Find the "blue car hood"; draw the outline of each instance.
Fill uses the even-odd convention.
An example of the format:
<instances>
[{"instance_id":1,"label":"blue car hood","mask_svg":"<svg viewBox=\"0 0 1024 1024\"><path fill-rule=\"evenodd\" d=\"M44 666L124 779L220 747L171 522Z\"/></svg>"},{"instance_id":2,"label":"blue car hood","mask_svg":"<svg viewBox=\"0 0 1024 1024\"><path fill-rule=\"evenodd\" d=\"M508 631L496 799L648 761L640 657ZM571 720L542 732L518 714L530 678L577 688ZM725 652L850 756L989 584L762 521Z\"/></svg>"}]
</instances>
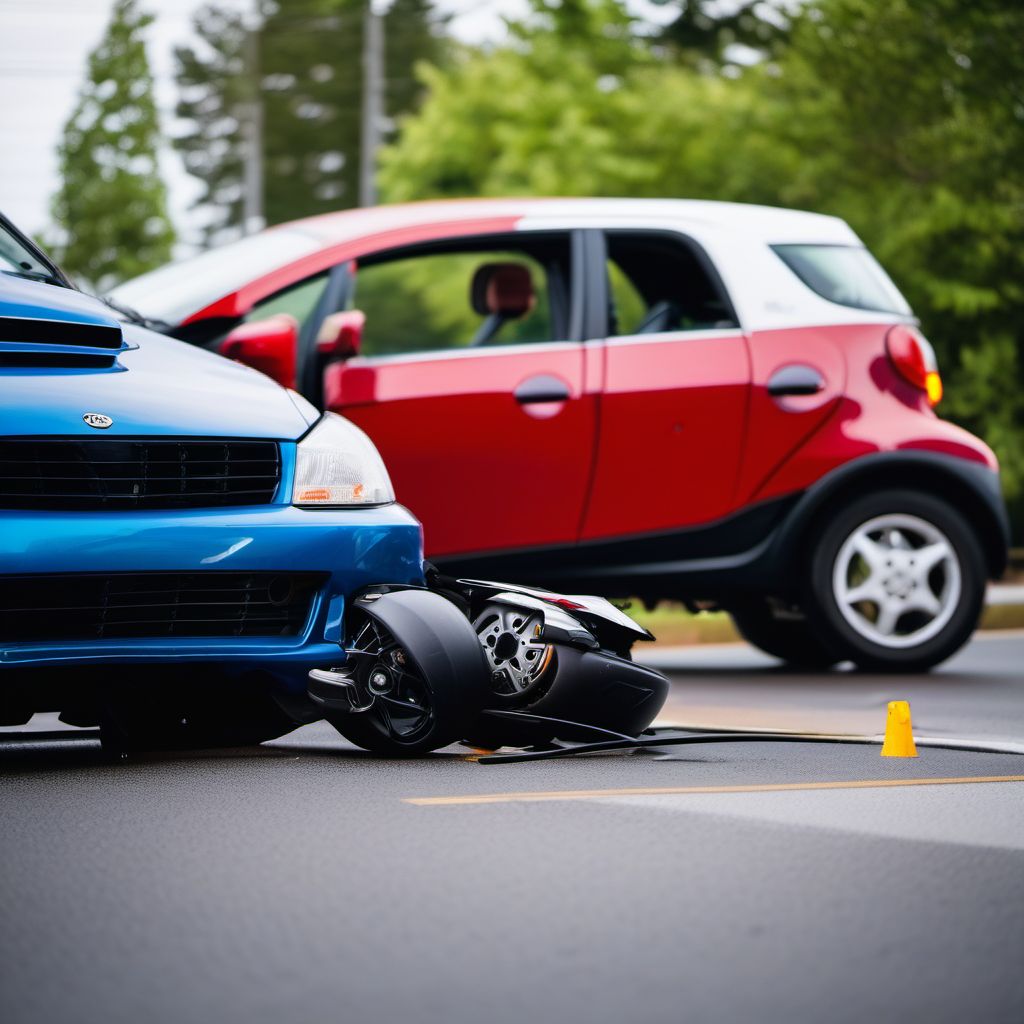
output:
<instances>
[{"instance_id":1,"label":"blue car hood","mask_svg":"<svg viewBox=\"0 0 1024 1024\"><path fill-rule=\"evenodd\" d=\"M219 356L131 324L120 324L103 303L80 292L0 273L0 317L120 327L130 348L119 354L115 368L87 369L0 366L0 435L97 435L101 432L85 424L84 413L101 413L114 421L103 436L168 435L296 439L307 431L313 418L306 402L300 406L283 387L261 373Z\"/></svg>"}]
</instances>

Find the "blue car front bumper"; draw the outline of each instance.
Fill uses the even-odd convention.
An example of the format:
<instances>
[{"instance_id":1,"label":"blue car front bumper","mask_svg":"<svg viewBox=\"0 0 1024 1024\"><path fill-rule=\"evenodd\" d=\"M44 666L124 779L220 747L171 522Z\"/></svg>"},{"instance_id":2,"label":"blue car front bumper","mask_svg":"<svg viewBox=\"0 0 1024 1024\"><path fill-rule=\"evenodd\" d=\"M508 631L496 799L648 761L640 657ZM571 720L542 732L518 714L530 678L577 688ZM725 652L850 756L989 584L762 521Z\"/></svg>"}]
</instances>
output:
<instances>
[{"instance_id":1,"label":"blue car front bumper","mask_svg":"<svg viewBox=\"0 0 1024 1024\"><path fill-rule=\"evenodd\" d=\"M338 663L345 600L363 586L375 583L417 583L422 581L422 530L417 520L401 506L343 510L304 510L281 504L257 508L136 512L0 512L0 574L6 586L15 587L24 576L166 572L182 573L229 572L318 573L325 577L312 600L304 627L290 636L154 637L84 640L60 640L60 609L41 610L40 614L53 616L52 639L0 643L0 669L92 664L222 663L233 671L266 670L292 690L304 689L308 668Z\"/></svg>"}]
</instances>

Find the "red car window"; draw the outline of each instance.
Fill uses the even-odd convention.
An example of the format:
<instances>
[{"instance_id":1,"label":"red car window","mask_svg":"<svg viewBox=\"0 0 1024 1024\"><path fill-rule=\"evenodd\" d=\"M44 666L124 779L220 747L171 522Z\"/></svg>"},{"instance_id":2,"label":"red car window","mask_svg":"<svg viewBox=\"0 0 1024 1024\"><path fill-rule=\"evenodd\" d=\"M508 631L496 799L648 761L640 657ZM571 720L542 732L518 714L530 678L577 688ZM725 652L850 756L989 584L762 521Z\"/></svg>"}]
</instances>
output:
<instances>
[{"instance_id":1,"label":"red car window","mask_svg":"<svg viewBox=\"0 0 1024 1024\"><path fill-rule=\"evenodd\" d=\"M394 250L360 259L350 305L366 314L361 354L375 356L476 347L567 340L569 333L569 290L571 247L568 233L548 233L494 239L478 238L449 241L440 247Z\"/></svg>"},{"instance_id":2,"label":"red car window","mask_svg":"<svg viewBox=\"0 0 1024 1024\"><path fill-rule=\"evenodd\" d=\"M627 232L611 231L606 234L608 255L610 299L610 335L652 334L678 331L729 328L738 326L724 291L696 250L681 237L662 232Z\"/></svg>"}]
</instances>

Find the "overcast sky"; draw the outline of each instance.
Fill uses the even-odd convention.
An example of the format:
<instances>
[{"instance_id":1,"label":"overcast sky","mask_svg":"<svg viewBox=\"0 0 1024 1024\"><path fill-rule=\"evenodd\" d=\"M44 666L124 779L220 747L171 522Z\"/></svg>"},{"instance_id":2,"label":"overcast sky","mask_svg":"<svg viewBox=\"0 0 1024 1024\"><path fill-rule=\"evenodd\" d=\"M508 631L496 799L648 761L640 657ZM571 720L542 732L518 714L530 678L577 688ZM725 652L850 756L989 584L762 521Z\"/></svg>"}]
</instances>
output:
<instances>
[{"instance_id":1,"label":"overcast sky","mask_svg":"<svg viewBox=\"0 0 1024 1024\"><path fill-rule=\"evenodd\" d=\"M27 232L40 233L49 225L49 202L58 185L56 147L83 80L88 54L100 42L112 8L112 0L0 0L0 175L0 209ZM157 17L148 34L148 53L157 84L157 100L167 132L175 100L173 76L173 47L189 39L192 14L210 0L143 0L143 7ZM503 33L502 15L516 14L525 8L525 0L440 0L438 7L453 14L452 29L456 35L468 41L500 38ZM170 190L172 218L187 242L196 220L186 212L196 193L196 185L185 172L175 152L168 147L162 157L162 169ZM249 8L252 0L218 0L222 5Z\"/></svg>"}]
</instances>

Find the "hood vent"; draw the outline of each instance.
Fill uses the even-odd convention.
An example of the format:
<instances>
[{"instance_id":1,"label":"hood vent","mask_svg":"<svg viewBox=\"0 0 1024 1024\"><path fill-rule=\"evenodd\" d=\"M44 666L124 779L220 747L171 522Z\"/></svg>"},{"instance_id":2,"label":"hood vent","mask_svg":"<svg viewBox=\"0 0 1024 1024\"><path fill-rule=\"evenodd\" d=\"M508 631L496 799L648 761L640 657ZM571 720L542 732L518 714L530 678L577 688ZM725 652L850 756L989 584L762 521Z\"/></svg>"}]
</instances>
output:
<instances>
[{"instance_id":1,"label":"hood vent","mask_svg":"<svg viewBox=\"0 0 1024 1024\"><path fill-rule=\"evenodd\" d=\"M0 317L0 368L19 367L106 369L115 367L118 354L130 347L124 341L121 328L117 325L14 317Z\"/></svg>"}]
</instances>

